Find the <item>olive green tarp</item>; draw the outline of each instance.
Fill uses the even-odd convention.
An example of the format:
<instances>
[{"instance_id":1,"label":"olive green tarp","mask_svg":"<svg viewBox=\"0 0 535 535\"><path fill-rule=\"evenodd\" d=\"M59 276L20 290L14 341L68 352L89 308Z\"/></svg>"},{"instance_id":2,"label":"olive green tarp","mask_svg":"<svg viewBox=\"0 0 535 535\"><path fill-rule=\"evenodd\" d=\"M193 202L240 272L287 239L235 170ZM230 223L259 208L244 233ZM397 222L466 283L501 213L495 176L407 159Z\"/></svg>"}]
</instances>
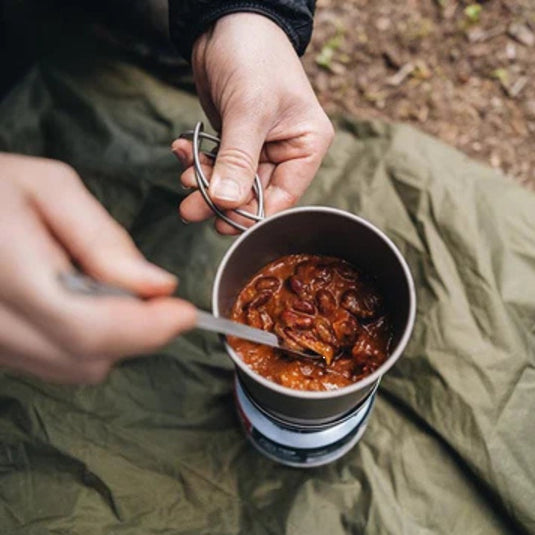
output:
<instances>
[{"instance_id":1,"label":"olive green tarp","mask_svg":"<svg viewBox=\"0 0 535 535\"><path fill-rule=\"evenodd\" d=\"M259 455L245 439L233 408L232 367L217 337L191 331L157 353L121 363L102 386L65 387L7 374L0 375L0 534L246 534L439 533L535 533L535 196L449 147L406 126L345 120L338 122L335 142L302 204L332 205L364 216L388 233L406 256L414 275L419 300L415 332L404 356L382 382L374 412L362 441L342 459L325 467L303 470L282 467ZM0 149L51 157L72 163L91 190L131 233L147 257L180 276L180 295L207 309L217 263L233 239L217 236L210 223L184 226L177 217L179 165L168 149L172 139L202 116L196 97L126 61L95 55L76 62L49 59L38 64L0 105Z\"/></svg>"}]
</instances>

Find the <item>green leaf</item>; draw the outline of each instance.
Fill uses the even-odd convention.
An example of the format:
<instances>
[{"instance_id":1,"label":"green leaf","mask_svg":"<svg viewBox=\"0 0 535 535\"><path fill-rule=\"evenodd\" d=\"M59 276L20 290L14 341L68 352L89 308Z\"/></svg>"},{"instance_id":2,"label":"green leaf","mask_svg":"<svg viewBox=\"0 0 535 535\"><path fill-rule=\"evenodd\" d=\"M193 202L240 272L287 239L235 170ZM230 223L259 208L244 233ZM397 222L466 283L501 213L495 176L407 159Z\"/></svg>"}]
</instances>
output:
<instances>
[{"instance_id":1,"label":"green leaf","mask_svg":"<svg viewBox=\"0 0 535 535\"><path fill-rule=\"evenodd\" d=\"M475 3L469 5L464 9L464 13L467 18L471 23L475 23L479 22L481 13L482 11L482 6L479 4Z\"/></svg>"},{"instance_id":2,"label":"green leaf","mask_svg":"<svg viewBox=\"0 0 535 535\"><path fill-rule=\"evenodd\" d=\"M325 43L318 54L315 59L316 64L324 68L330 69L333 60L336 52L342 45L344 40L344 36L343 31L339 29L336 34Z\"/></svg>"},{"instance_id":3,"label":"green leaf","mask_svg":"<svg viewBox=\"0 0 535 535\"><path fill-rule=\"evenodd\" d=\"M494 70L490 73L491 78L497 79L498 80L503 84L507 84L509 80L509 76L507 70L503 68L499 68Z\"/></svg>"},{"instance_id":4,"label":"green leaf","mask_svg":"<svg viewBox=\"0 0 535 535\"><path fill-rule=\"evenodd\" d=\"M320 52L315 58L316 64L322 67L326 68L330 68L334 55L334 49L324 46Z\"/></svg>"}]
</instances>

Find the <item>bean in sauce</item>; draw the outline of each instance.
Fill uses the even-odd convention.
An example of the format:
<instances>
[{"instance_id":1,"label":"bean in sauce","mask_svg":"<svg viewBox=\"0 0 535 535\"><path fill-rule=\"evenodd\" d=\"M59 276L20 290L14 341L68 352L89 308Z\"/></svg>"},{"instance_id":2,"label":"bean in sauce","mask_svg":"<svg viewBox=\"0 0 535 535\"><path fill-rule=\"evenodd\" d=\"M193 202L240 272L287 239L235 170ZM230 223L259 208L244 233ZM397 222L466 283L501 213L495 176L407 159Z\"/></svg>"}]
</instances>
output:
<instances>
[{"instance_id":1,"label":"bean in sauce","mask_svg":"<svg viewBox=\"0 0 535 535\"><path fill-rule=\"evenodd\" d=\"M296 359L279 350L229 336L229 343L249 367L266 378L289 388L316 391L337 389L350 385L375 371L387 359L391 338L391 329L381 296L371 279L348 263L337 258L305 254L295 254L280 258L270 263L253 276L240 293L232 309L231 319L275 333L290 347L302 351L311 349L326 356L326 360L315 362Z\"/></svg>"}]
</instances>

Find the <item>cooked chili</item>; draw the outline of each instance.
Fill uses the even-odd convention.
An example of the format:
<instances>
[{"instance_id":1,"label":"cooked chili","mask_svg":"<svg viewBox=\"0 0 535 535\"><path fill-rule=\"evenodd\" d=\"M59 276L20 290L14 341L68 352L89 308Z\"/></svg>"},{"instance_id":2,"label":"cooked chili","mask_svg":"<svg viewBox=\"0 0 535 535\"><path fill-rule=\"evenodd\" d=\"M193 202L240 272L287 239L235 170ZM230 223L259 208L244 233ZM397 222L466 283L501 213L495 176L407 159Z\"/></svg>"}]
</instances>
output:
<instances>
[{"instance_id":1,"label":"cooked chili","mask_svg":"<svg viewBox=\"0 0 535 535\"><path fill-rule=\"evenodd\" d=\"M270 263L253 276L239 294L231 313L233 320L276 333L288 346L302 351L310 350L324 355L325 360L317 362L296 359L279 350L232 337L228 338L230 344L250 368L270 380L290 388L304 390L331 390L350 385L375 371L387 359L391 336L391 331L382 298L372 279L343 260L319 255L297 254L280 258Z\"/></svg>"}]
</instances>

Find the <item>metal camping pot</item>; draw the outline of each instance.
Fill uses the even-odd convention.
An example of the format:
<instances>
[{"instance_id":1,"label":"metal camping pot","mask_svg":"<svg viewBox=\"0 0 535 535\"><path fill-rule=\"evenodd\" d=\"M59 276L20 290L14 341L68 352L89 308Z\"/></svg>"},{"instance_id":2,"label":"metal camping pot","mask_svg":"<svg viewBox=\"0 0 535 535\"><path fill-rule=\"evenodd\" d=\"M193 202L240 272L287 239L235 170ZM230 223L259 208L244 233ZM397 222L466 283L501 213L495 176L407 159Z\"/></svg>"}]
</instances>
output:
<instances>
[{"instance_id":1,"label":"metal camping pot","mask_svg":"<svg viewBox=\"0 0 535 535\"><path fill-rule=\"evenodd\" d=\"M285 255L300 253L326 255L340 258L373 276L384 297L393 327L392 351L389 357L375 372L352 385L337 390L316 392L295 390L280 385L266 379L250 369L226 342L226 349L235 366L239 380L251 398L274 420L288 424L318 429L348 417L373 394L381 378L395 363L404 351L411 334L415 318L416 300L413 280L407 263L396 246L382 231L361 217L333 207L313 206L294 208L263 219L263 203L261 187L257 176L254 191L258 199L257 215L247 215L257 223L247 229L239 225L234 226L244 231L227 251L218 268L213 287L212 300L213 313L217 316L228 317L239 292L253 275L270 262ZM202 172L199 159L202 138L217 143L218 139L202 132L202 126L199 122L194 131L184 134L193 139L196 174L199 189L217 214L229 222L233 221L215 207L207 195L208 181ZM215 152L205 153L215 158Z\"/></svg>"},{"instance_id":2,"label":"metal camping pot","mask_svg":"<svg viewBox=\"0 0 535 535\"><path fill-rule=\"evenodd\" d=\"M269 262L286 255L298 253L307 253L337 257L345 260L373 276L385 299L385 305L389 311L393 327L392 351L385 363L370 375L350 386L338 390L315 392L293 390L270 381L252 371L226 342L226 348L237 369L238 375L252 397L265 409L284 420L299 423L321 424L337 420L363 402L376 386L380 379L393 365L401 355L409 339L413 326L416 306L413 280L406 262L399 251L387 236L369 222L353 214L331 207L310 206L291 209L277 214L256 224L241 235L233 244L223 258L218 268L214 284L212 298L213 313L217 316L228 317L239 292L252 276Z\"/></svg>"}]
</instances>

